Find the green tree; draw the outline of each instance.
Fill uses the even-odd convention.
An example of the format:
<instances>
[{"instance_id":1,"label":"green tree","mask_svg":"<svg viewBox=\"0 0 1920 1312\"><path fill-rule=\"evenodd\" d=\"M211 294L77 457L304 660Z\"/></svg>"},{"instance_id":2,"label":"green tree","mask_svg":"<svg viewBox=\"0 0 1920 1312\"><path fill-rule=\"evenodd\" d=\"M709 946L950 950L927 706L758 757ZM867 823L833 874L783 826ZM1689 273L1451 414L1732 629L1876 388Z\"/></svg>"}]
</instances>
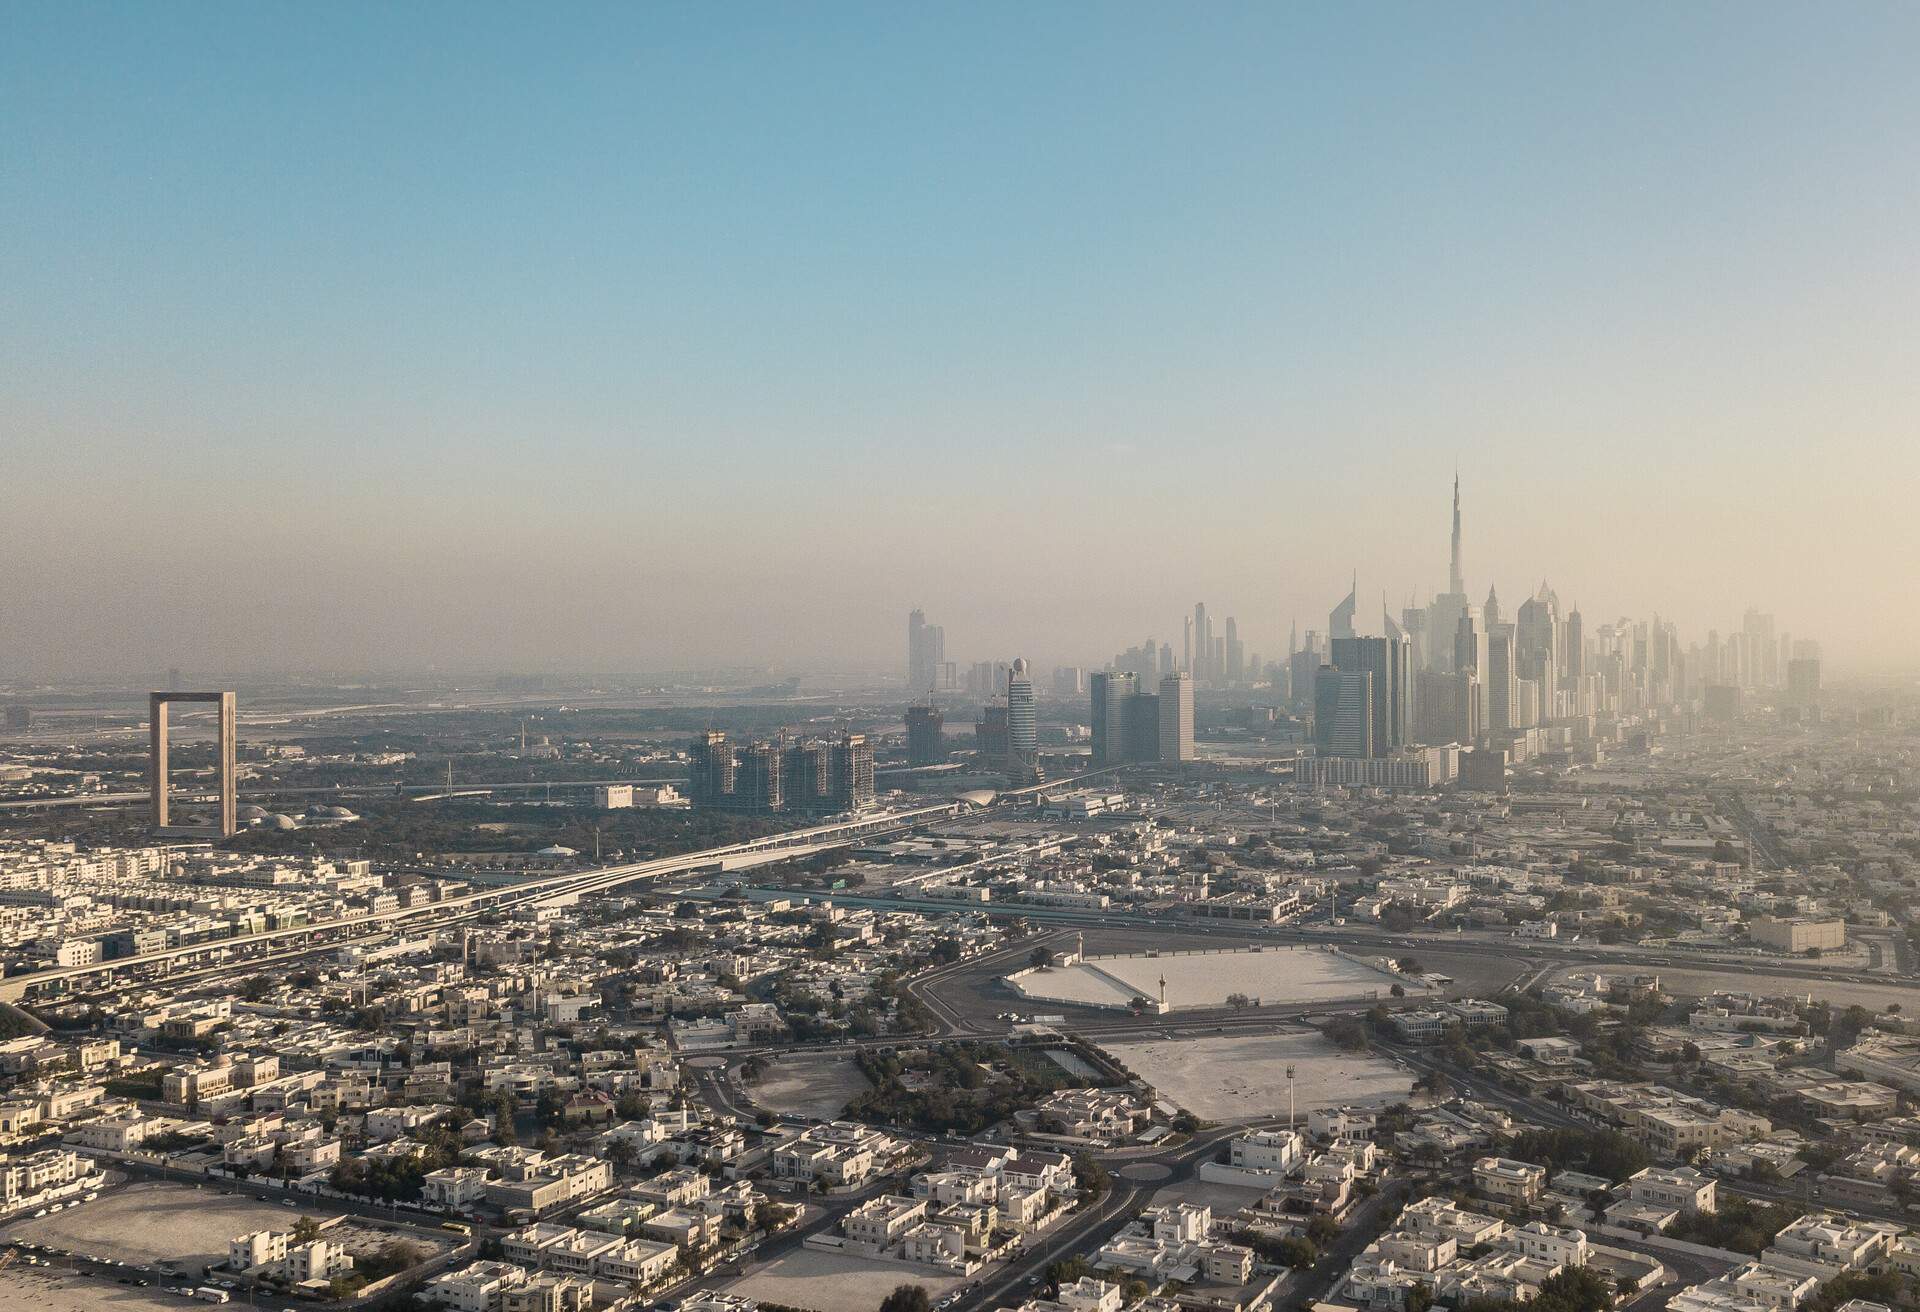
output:
<instances>
[{"instance_id":1,"label":"green tree","mask_svg":"<svg viewBox=\"0 0 1920 1312\"><path fill-rule=\"evenodd\" d=\"M1106 1193L1111 1183L1110 1174L1104 1166L1089 1155L1079 1154L1073 1159L1072 1168L1075 1185L1084 1200L1097 1199Z\"/></svg>"},{"instance_id":2,"label":"green tree","mask_svg":"<svg viewBox=\"0 0 1920 1312\"><path fill-rule=\"evenodd\" d=\"M900 1284L882 1300L878 1312L930 1312L931 1301L926 1290L920 1284Z\"/></svg>"},{"instance_id":3,"label":"green tree","mask_svg":"<svg viewBox=\"0 0 1920 1312\"><path fill-rule=\"evenodd\" d=\"M1289 1237L1281 1240L1278 1246L1277 1258L1283 1265L1295 1270L1308 1270L1317 1262L1319 1254L1315 1245L1306 1239L1294 1237Z\"/></svg>"}]
</instances>

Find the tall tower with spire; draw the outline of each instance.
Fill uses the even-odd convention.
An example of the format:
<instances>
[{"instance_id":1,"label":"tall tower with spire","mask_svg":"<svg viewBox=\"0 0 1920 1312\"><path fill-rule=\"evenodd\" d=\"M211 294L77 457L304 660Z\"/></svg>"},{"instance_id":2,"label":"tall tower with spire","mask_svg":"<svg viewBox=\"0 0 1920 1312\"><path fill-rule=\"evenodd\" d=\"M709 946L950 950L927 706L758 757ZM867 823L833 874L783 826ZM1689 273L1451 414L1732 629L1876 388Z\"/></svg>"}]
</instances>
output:
<instances>
[{"instance_id":1,"label":"tall tower with spire","mask_svg":"<svg viewBox=\"0 0 1920 1312\"><path fill-rule=\"evenodd\" d=\"M1462 556L1462 523L1459 476L1457 468L1453 485L1451 544L1448 587L1446 591L1436 596L1427 609L1425 650L1420 653L1422 667L1435 673L1450 674L1457 672L1453 640L1464 617L1478 617L1478 612L1466 594Z\"/></svg>"},{"instance_id":2,"label":"tall tower with spire","mask_svg":"<svg viewBox=\"0 0 1920 1312\"><path fill-rule=\"evenodd\" d=\"M1465 595L1462 563L1462 530L1458 471L1456 469L1453 491L1451 552L1448 590L1450 594Z\"/></svg>"},{"instance_id":3,"label":"tall tower with spire","mask_svg":"<svg viewBox=\"0 0 1920 1312\"><path fill-rule=\"evenodd\" d=\"M1357 604L1357 570L1349 593L1329 614L1329 634L1331 638L1351 638L1356 636L1354 621Z\"/></svg>"}]
</instances>

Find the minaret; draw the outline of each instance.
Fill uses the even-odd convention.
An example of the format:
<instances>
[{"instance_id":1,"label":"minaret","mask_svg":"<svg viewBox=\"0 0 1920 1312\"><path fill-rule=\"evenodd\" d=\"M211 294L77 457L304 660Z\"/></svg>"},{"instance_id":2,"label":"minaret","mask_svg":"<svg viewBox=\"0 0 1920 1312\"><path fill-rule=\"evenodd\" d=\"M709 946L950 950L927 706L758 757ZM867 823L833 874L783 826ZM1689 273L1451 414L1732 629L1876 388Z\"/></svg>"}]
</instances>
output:
<instances>
[{"instance_id":1,"label":"minaret","mask_svg":"<svg viewBox=\"0 0 1920 1312\"><path fill-rule=\"evenodd\" d=\"M1159 1007L1162 1013L1167 1009L1167 983L1163 972L1159 978Z\"/></svg>"},{"instance_id":2,"label":"minaret","mask_svg":"<svg viewBox=\"0 0 1920 1312\"><path fill-rule=\"evenodd\" d=\"M1453 505L1449 593L1456 595L1464 595L1464 585L1462 565L1462 531L1458 473L1456 469L1453 491Z\"/></svg>"},{"instance_id":3,"label":"minaret","mask_svg":"<svg viewBox=\"0 0 1920 1312\"><path fill-rule=\"evenodd\" d=\"M1297 618L1291 621L1288 652L1290 659L1298 650Z\"/></svg>"}]
</instances>

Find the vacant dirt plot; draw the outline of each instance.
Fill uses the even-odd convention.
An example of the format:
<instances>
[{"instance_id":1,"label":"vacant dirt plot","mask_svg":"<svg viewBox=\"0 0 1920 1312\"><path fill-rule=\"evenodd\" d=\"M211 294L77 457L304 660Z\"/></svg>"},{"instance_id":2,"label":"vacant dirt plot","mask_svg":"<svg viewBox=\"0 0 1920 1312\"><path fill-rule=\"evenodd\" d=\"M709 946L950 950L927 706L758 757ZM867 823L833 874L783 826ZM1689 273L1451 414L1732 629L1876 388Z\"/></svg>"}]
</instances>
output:
<instances>
[{"instance_id":1,"label":"vacant dirt plot","mask_svg":"<svg viewBox=\"0 0 1920 1312\"><path fill-rule=\"evenodd\" d=\"M1314 1031L1288 1033L1106 1043L1100 1046L1153 1085L1159 1095L1205 1119L1226 1122L1286 1114L1288 1103L1286 1068L1295 1068L1295 1108L1302 1116L1311 1108L1352 1104L1384 1105L1408 1097L1412 1077L1403 1067L1379 1058L1341 1053Z\"/></svg>"},{"instance_id":2,"label":"vacant dirt plot","mask_svg":"<svg viewBox=\"0 0 1920 1312\"><path fill-rule=\"evenodd\" d=\"M161 1288L131 1288L109 1281L16 1265L0 1273L0 1309L33 1309L37 1312L182 1312L185 1308L207 1306L196 1301L165 1293Z\"/></svg>"},{"instance_id":3,"label":"vacant dirt plot","mask_svg":"<svg viewBox=\"0 0 1920 1312\"><path fill-rule=\"evenodd\" d=\"M759 1083L746 1087L755 1103L781 1114L832 1119L839 1116L848 1102L870 1088L870 1084L851 1059L807 1058L779 1058Z\"/></svg>"},{"instance_id":4,"label":"vacant dirt plot","mask_svg":"<svg viewBox=\"0 0 1920 1312\"><path fill-rule=\"evenodd\" d=\"M1476 996L1490 998L1529 968L1522 954L1503 945L1485 945L1463 949L1452 939L1436 936L1433 940L1420 939L1414 947L1383 948L1377 953L1360 949L1354 950L1362 956L1414 957L1429 971L1449 976L1455 982L1445 990L1450 997Z\"/></svg>"},{"instance_id":5,"label":"vacant dirt plot","mask_svg":"<svg viewBox=\"0 0 1920 1312\"><path fill-rule=\"evenodd\" d=\"M729 1285L725 1292L820 1312L873 1312L893 1289L902 1284L920 1285L936 1303L945 1293L965 1283L958 1277L932 1277L918 1273L918 1269L897 1263L866 1260L802 1248Z\"/></svg>"},{"instance_id":6,"label":"vacant dirt plot","mask_svg":"<svg viewBox=\"0 0 1920 1312\"><path fill-rule=\"evenodd\" d=\"M1679 996L1702 997L1719 990L1751 992L1766 995L1788 995L1805 998L1808 994L1837 1008L1859 1005L1877 1013L1898 1002L1907 1013L1920 1008L1920 989L1895 985L1857 984L1846 981L1827 982L1813 979L1740 972L1737 968L1715 969L1648 967L1646 973L1657 974L1667 992ZM1571 967L1556 974L1556 980L1581 969L1590 973L1592 968ZM1600 968L1609 975L1622 968Z\"/></svg>"},{"instance_id":7,"label":"vacant dirt plot","mask_svg":"<svg viewBox=\"0 0 1920 1312\"><path fill-rule=\"evenodd\" d=\"M231 1238L262 1229L290 1229L298 1217L309 1214L319 1221L328 1214L279 1206L241 1195L225 1195L212 1186L197 1190L189 1185L141 1182L104 1192L99 1199L43 1218L14 1222L2 1232L6 1238L43 1244L99 1258L144 1265L163 1261L184 1262L196 1275L200 1264L224 1261Z\"/></svg>"}]
</instances>

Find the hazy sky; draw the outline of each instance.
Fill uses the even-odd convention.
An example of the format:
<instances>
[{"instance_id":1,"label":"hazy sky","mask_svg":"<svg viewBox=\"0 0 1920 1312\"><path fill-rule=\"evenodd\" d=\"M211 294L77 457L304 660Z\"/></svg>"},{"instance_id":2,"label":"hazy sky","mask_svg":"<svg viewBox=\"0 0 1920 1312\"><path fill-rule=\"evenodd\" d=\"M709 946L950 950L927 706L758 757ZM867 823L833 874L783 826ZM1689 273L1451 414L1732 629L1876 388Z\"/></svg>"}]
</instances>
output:
<instances>
[{"instance_id":1,"label":"hazy sky","mask_svg":"<svg viewBox=\"0 0 1920 1312\"><path fill-rule=\"evenodd\" d=\"M1450 474L1465 479L1469 588L1514 600L1545 576L1594 623L1626 611L1677 616L1686 642L1759 602L1843 666L1907 663L1920 644L1910 576L1920 555L1920 7L1900 4L1274 4L94 5L17 0L0 11L0 679L164 668L405 667L638 669L704 660L897 665L911 604L947 625L949 656L1097 662L1149 634L1178 643L1180 615L1201 597L1271 656L1293 616L1317 628L1356 567L1369 605L1444 585Z\"/></svg>"}]
</instances>

